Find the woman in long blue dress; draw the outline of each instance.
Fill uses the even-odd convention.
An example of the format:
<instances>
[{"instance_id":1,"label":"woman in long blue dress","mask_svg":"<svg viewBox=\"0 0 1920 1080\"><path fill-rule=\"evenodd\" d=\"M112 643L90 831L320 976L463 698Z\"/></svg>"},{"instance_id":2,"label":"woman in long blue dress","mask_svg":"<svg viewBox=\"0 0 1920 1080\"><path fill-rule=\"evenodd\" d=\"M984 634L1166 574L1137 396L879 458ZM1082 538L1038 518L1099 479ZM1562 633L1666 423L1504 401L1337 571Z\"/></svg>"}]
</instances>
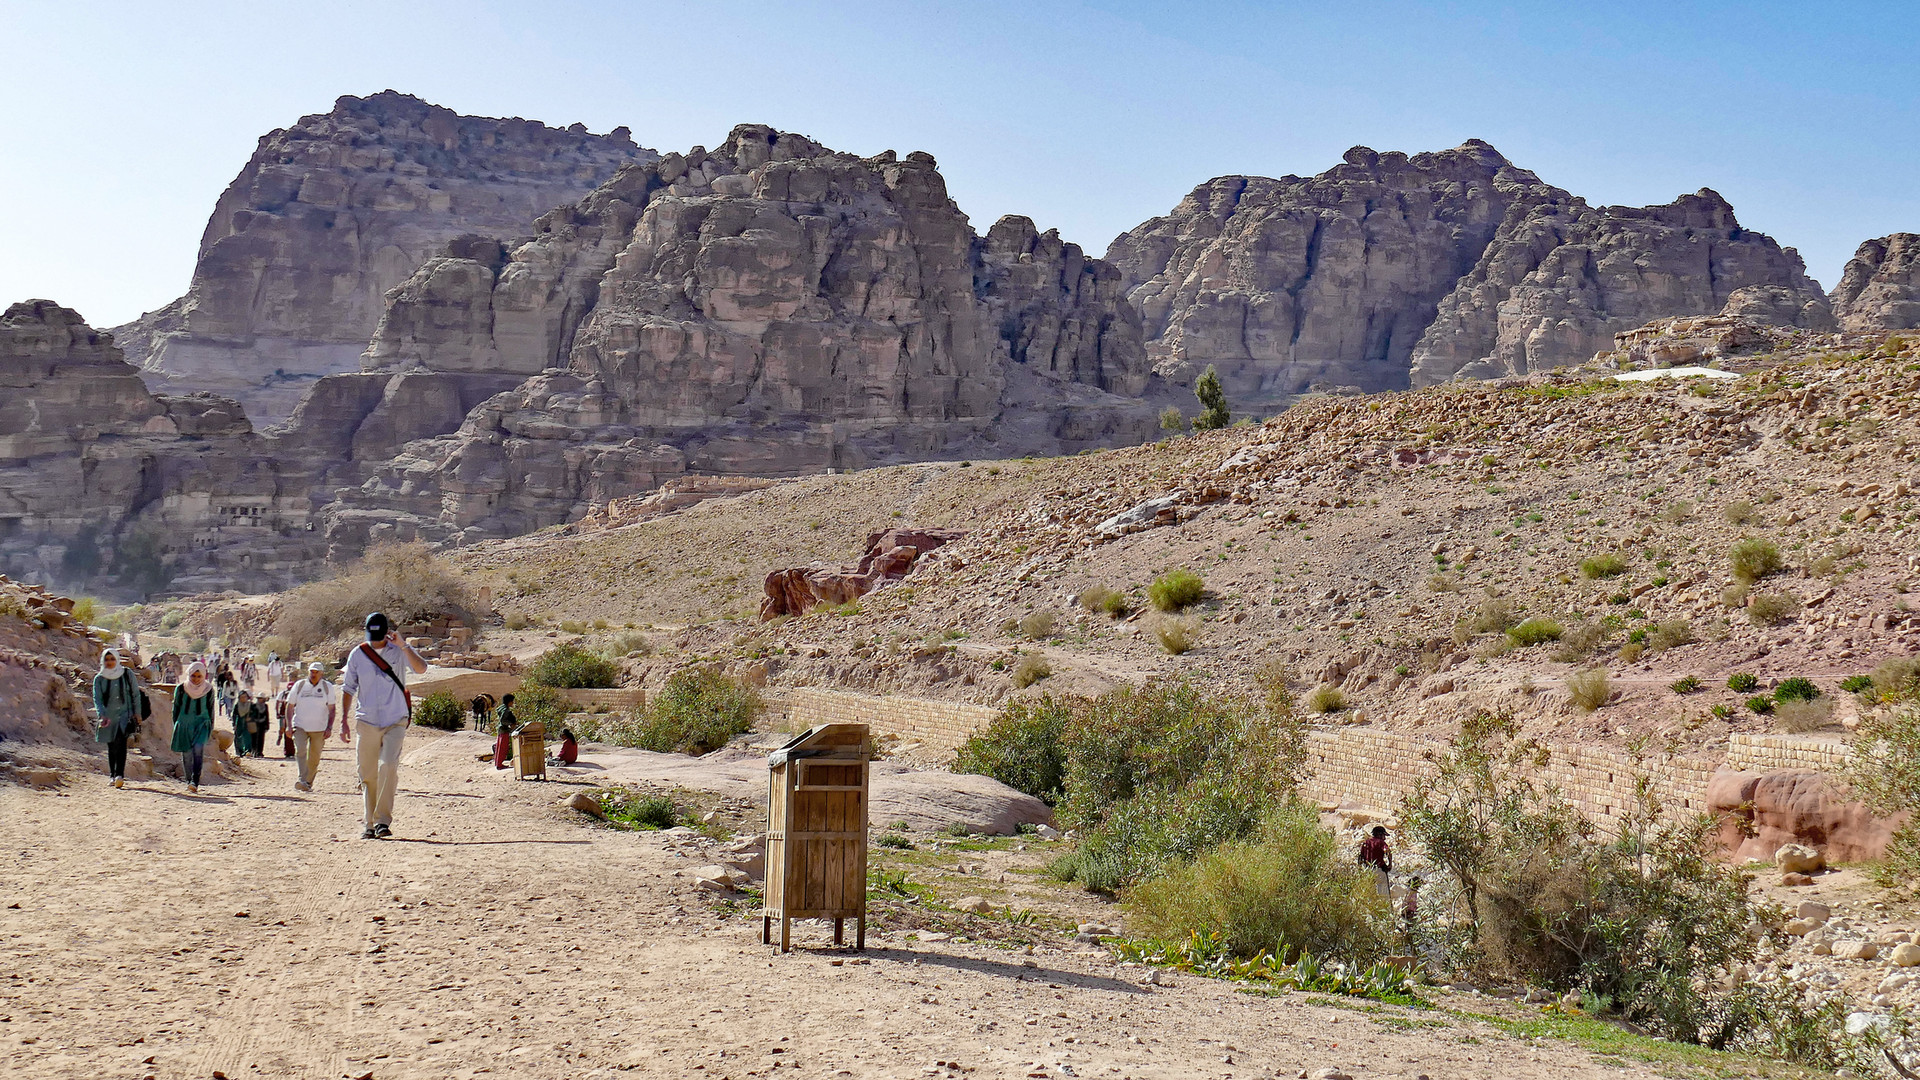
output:
<instances>
[{"instance_id":1,"label":"woman in long blue dress","mask_svg":"<svg viewBox=\"0 0 1920 1080\"><path fill-rule=\"evenodd\" d=\"M100 669L92 681L92 693L97 722L95 734L96 741L107 744L109 776L114 789L123 788L129 738L137 729L141 715L140 702L143 694L130 668L122 662L117 650L109 648L103 652Z\"/></svg>"}]
</instances>

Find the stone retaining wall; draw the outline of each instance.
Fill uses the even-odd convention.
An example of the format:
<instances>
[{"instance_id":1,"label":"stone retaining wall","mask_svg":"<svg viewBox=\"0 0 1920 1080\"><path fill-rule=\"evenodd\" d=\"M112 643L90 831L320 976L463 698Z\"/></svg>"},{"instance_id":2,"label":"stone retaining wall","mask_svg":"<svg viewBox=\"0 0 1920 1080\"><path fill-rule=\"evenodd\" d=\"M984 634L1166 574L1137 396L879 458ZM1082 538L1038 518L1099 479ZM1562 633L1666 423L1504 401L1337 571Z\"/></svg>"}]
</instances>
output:
<instances>
[{"instance_id":1,"label":"stone retaining wall","mask_svg":"<svg viewBox=\"0 0 1920 1080\"><path fill-rule=\"evenodd\" d=\"M875 735L891 734L949 751L957 749L966 738L992 721L999 711L992 707L899 696L874 696L808 687L789 690L785 696L790 723L799 730L823 723L867 723Z\"/></svg>"},{"instance_id":2,"label":"stone retaining wall","mask_svg":"<svg viewBox=\"0 0 1920 1080\"><path fill-rule=\"evenodd\" d=\"M1845 771L1850 757L1850 747L1838 740L1806 736L1733 734L1730 738L1725 767L1732 770L1764 772L1790 770L1811 770L1837 773Z\"/></svg>"}]
</instances>

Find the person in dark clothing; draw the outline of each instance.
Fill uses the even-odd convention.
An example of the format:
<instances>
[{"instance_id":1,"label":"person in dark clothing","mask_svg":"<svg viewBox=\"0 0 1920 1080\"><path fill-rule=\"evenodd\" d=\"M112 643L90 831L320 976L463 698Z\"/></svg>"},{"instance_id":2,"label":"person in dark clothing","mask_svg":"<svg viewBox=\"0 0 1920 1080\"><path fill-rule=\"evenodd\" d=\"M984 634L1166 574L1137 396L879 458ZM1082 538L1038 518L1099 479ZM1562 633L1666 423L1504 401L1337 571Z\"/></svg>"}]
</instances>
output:
<instances>
[{"instance_id":1,"label":"person in dark clothing","mask_svg":"<svg viewBox=\"0 0 1920 1080\"><path fill-rule=\"evenodd\" d=\"M1358 862L1364 868L1369 868L1376 874L1376 888L1381 896L1390 896L1390 875L1392 867L1392 856L1385 827L1377 825L1372 828L1370 836L1362 842L1358 855Z\"/></svg>"},{"instance_id":2,"label":"person in dark clothing","mask_svg":"<svg viewBox=\"0 0 1920 1080\"><path fill-rule=\"evenodd\" d=\"M100 670L92 680L92 695L97 718L96 741L107 743L110 780L114 788L124 788L129 737L138 730L145 698L130 667L122 663L116 649L103 651Z\"/></svg>"},{"instance_id":3,"label":"person in dark clothing","mask_svg":"<svg viewBox=\"0 0 1920 1080\"><path fill-rule=\"evenodd\" d=\"M514 695L509 693L504 695L493 716L496 735L494 762L496 769L505 769L512 760L512 734L518 720L512 709Z\"/></svg>"}]
</instances>

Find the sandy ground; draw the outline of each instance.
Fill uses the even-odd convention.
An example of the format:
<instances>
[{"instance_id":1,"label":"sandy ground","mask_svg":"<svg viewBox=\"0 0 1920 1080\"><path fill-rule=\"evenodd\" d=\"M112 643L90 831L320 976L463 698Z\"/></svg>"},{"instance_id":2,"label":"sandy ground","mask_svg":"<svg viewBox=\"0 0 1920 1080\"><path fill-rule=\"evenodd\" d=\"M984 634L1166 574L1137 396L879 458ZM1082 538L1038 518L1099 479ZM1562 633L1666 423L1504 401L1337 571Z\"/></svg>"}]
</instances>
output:
<instances>
[{"instance_id":1,"label":"sandy ground","mask_svg":"<svg viewBox=\"0 0 1920 1080\"><path fill-rule=\"evenodd\" d=\"M795 953L782 957L759 944L759 918L722 910L672 870L693 864L659 835L588 827L554 805L570 787L505 781L474 762L469 738L412 733L392 842L362 841L348 750L333 743L313 795L293 792L291 762L253 762L254 778L214 783L192 798L178 781L141 782L115 792L98 776L77 777L59 792L0 786L0 815L10 839L0 860L0 1074L24 1077L450 1077L777 1076L1238 1077L1315 1075L1328 1066L1370 1078L1639 1077L1656 1073L1561 1042L1513 1040L1480 1021L1356 1002L1366 1012L1237 993L1232 985L1184 976L1161 988L1081 945L1023 952L875 934L865 955L834 949L821 926L802 924Z\"/></svg>"}]
</instances>

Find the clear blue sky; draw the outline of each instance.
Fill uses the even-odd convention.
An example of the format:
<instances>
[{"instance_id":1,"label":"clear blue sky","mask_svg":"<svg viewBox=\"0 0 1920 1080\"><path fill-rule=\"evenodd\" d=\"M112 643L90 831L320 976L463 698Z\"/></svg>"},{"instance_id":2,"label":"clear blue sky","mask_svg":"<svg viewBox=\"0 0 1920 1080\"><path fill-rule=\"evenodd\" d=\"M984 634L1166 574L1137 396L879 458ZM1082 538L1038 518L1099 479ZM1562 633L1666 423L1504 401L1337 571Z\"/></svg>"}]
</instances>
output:
<instances>
[{"instance_id":1,"label":"clear blue sky","mask_svg":"<svg viewBox=\"0 0 1920 1080\"><path fill-rule=\"evenodd\" d=\"M334 97L394 88L467 113L632 129L637 142L663 150L715 144L735 122L765 122L861 154L922 149L938 157L953 195L981 232L1002 213L1024 213L1098 254L1116 234L1173 206L1190 188L1218 174L1318 173L1352 144L1417 152L1484 137L1518 164L1596 203L1649 204L1710 185L1731 199L1743 223L1801 249L1814 276L1829 288L1859 240L1920 227L1920 83L1913 66L1920 2L1490 4L1146 2L757 3L519 2L88 3L0 0L0 300L55 298L105 327L184 292L200 233L217 196L266 131L330 107Z\"/></svg>"}]
</instances>

